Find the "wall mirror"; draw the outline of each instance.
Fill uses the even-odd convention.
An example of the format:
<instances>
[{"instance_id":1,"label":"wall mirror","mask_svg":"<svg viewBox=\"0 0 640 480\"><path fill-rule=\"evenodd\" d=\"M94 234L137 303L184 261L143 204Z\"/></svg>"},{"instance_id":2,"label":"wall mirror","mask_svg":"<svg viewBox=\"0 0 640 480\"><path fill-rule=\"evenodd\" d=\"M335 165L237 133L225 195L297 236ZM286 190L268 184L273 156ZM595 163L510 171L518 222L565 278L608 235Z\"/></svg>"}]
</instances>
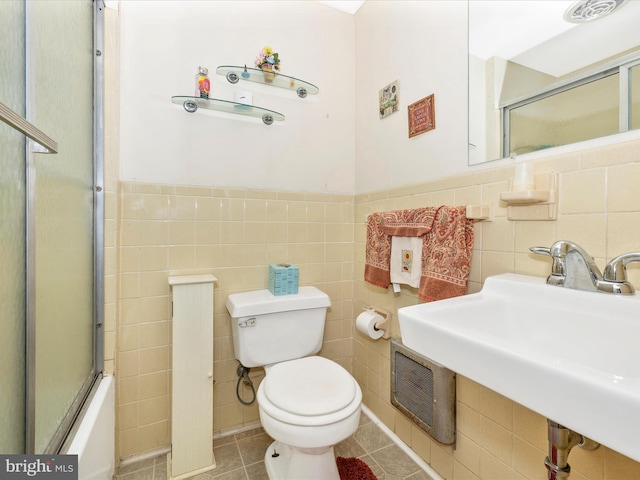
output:
<instances>
[{"instance_id":1,"label":"wall mirror","mask_svg":"<svg viewBox=\"0 0 640 480\"><path fill-rule=\"evenodd\" d=\"M585 0L581 2L558 0L469 0L469 164L473 165L510 156L609 135L640 127L640 0Z\"/></svg>"}]
</instances>

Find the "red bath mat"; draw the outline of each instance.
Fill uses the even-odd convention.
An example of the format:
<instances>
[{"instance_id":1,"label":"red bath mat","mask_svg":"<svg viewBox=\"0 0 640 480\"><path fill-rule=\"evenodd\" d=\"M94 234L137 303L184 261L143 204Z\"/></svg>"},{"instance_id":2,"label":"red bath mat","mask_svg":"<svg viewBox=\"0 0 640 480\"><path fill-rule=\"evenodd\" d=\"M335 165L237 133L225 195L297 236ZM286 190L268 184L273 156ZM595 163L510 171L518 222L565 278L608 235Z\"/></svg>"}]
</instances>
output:
<instances>
[{"instance_id":1,"label":"red bath mat","mask_svg":"<svg viewBox=\"0 0 640 480\"><path fill-rule=\"evenodd\" d=\"M340 477L341 480L377 480L377 478L367 464L363 461L354 457L349 458L337 457L337 464Z\"/></svg>"}]
</instances>

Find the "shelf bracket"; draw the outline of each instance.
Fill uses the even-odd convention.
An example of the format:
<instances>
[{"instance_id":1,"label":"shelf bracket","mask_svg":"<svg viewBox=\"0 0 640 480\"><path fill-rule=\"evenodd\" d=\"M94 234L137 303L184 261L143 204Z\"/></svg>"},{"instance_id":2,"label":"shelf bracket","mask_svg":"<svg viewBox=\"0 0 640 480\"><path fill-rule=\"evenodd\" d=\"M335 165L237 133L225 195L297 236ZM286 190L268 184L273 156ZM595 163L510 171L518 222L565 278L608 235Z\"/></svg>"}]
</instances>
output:
<instances>
[{"instance_id":1,"label":"shelf bracket","mask_svg":"<svg viewBox=\"0 0 640 480\"><path fill-rule=\"evenodd\" d=\"M226 77L229 82L229 83L234 84L238 83L239 79L238 75L234 72L228 72L226 75Z\"/></svg>"},{"instance_id":2,"label":"shelf bracket","mask_svg":"<svg viewBox=\"0 0 640 480\"><path fill-rule=\"evenodd\" d=\"M492 205L482 204L478 205L467 205L465 214L467 218L476 221L493 221L493 212Z\"/></svg>"}]
</instances>

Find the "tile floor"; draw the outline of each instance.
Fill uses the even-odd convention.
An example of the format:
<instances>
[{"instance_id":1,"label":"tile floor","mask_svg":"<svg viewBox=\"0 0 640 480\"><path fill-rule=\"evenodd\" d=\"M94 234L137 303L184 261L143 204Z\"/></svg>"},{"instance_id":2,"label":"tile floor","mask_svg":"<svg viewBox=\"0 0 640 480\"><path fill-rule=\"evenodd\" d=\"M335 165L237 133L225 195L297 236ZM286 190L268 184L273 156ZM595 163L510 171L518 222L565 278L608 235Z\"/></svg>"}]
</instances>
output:
<instances>
[{"instance_id":1,"label":"tile floor","mask_svg":"<svg viewBox=\"0 0 640 480\"><path fill-rule=\"evenodd\" d=\"M363 412L361 416L360 425L355 434L335 447L336 456L349 457L358 457L368 464L379 480L433 480L430 476L424 471L374 423ZM214 451L217 467L211 471L192 478L195 480L268 480L264 464L264 453L272 441L262 428L256 429L215 440ZM166 455L123 466L114 478L116 480L166 480Z\"/></svg>"}]
</instances>

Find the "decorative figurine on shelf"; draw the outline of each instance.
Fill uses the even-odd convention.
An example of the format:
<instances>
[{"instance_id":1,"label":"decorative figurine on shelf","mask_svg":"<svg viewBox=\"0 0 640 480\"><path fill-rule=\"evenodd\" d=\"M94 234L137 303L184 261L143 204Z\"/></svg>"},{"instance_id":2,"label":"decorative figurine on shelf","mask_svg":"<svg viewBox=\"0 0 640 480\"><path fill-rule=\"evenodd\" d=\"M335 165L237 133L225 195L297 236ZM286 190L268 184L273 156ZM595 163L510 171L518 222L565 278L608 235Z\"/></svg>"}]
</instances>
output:
<instances>
[{"instance_id":1,"label":"decorative figurine on shelf","mask_svg":"<svg viewBox=\"0 0 640 480\"><path fill-rule=\"evenodd\" d=\"M264 79L266 83L272 83L275 77L275 73L280 71L280 61L278 53L273 52L273 49L269 46L265 46L259 53L255 60L255 66L263 71Z\"/></svg>"},{"instance_id":2,"label":"decorative figurine on shelf","mask_svg":"<svg viewBox=\"0 0 640 480\"><path fill-rule=\"evenodd\" d=\"M246 63L243 71L241 74L242 77L245 78L245 79L250 77L250 75L247 69Z\"/></svg>"},{"instance_id":3,"label":"decorative figurine on shelf","mask_svg":"<svg viewBox=\"0 0 640 480\"><path fill-rule=\"evenodd\" d=\"M198 72L195 77L196 81L195 96L203 98L209 98L210 90L210 81L208 77L208 68L200 66L198 68Z\"/></svg>"}]
</instances>

